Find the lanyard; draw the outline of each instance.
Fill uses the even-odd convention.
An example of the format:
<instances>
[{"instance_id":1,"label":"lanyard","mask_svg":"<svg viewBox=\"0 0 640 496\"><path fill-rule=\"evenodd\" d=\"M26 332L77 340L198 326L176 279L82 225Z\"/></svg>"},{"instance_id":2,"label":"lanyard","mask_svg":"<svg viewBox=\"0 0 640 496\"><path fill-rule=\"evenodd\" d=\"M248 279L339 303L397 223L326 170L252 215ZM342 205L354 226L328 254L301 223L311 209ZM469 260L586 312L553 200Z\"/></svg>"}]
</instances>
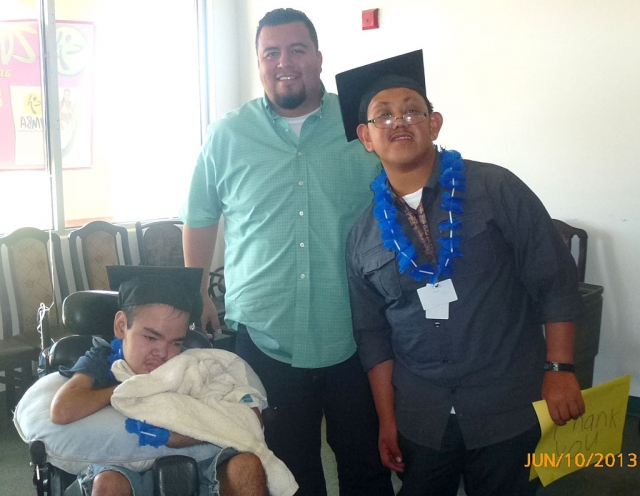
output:
<instances>
[{"instance_id":1,"label":"lanyard","mask_svg":"<svg viewBox=\"0 0 640 496\"><path fill-rule=\"evenodd\" d=\"M435 262L436 258L435 252L430 234L430 230L428 224L422 201L420 201L416 210L412 209L402 197L396 197L411 225L412 229L418 238L428 260L431 263Z\"/></svg>"}]
</instances>

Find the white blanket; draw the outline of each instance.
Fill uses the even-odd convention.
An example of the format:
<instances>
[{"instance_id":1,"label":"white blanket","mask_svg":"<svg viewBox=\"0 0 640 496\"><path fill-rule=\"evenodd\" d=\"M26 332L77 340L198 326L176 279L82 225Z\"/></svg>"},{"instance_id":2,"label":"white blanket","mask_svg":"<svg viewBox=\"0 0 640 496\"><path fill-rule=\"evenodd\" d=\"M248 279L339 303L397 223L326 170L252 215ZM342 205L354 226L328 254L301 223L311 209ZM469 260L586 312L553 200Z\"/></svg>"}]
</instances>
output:
<instances>
[{"instance_id":1,"label":"white blanket","mask_svg":"<svg viewBox=\"0 0 640 496\"><path fill-rule=\"evenodd\" d=\"M225 447L233 447L242 452L252 452L260 458L266 472L269 491L274 496L289 496L294 494L298 487L293 476L284 463L267 448L259 420L250 407L266 408L266 394L257 376L246 362L233 353L216 349L191 349L182 353L148 374L135 375L124 360L116 361L111 368L115 376L122 383L115 390L110 403L125 416L150 423L193 438ZM252 402L246 403L246 394L251 394Z\"/></svg>"}]
</instances>

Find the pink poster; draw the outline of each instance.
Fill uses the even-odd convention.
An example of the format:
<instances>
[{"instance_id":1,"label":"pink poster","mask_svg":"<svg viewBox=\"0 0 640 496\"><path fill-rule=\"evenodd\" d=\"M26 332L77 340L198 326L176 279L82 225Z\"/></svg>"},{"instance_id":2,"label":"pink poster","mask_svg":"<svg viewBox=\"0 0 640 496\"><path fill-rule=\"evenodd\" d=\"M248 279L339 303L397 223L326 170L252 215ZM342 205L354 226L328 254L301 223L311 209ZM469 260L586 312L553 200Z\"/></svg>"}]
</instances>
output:
<instances>
[{"instance_id":1,"label":"pink poster","mask_svg":"<svg viewBox=\"0 0 640 496\"><path fill-rule=\"evenodd\" d=\"M40 50L37 20L32 20L0 22L0 170L15 170L44 169L43 126L40 69ZM94 28L93 24L59 20L56 24L56 47L58 63L58 83L60 114L60 133L62 148L62 163L64 169L91 167L92 131L92 112Z\"/></svg>"}]
</instances>

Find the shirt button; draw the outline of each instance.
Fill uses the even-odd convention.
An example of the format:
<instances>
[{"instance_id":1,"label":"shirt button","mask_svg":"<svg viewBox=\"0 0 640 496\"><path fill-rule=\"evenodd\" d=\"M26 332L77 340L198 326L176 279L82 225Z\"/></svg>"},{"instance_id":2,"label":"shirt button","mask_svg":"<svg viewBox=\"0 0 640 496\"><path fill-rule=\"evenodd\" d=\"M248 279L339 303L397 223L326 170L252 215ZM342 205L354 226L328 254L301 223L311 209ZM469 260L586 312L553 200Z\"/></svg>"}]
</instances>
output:
<instances>
[{"instance_id":1,"label":"shirt button","mask_svg":"<svg viewBox=\"0 0 640 496\"><path fill-rule=\"evenodd\" d=\"M441 324L441 322L437 321L436 321L433 323L434 327L439 328Z\"/></svg>"},{"instance_id":2,"label":"shirt button","mask_svg":"<svg viewBox=\"0 0 640 496\"><path fill-rule=\"evenodd\" d=\"M445 358L445 359L442 360L442 363L448 363L449 361L449 360Z\"/></svg>"},{"instance_id":3,"label":"shirt button","mask_svg":"<svg viewBox=\"0 0 640 496\"><path fill-rule=\"evenodd\" d=\"M304 181L299 181L298 185L299 184L301 186L305 185L304 184Z\"/></svg>"},{"instance_id":4,"label":"shirt button","mask_svg":"<svg viewBox=\"0 0 640 496\"><path fill-rule=\"evenodd\" d=\"M286 128L285 131L288 132L291 130L288 128Z\"/></svg>"},{"instance_id":5,"label":"shirt button","mask_svg":"<svg viewBox=\"0 0 640 496\"><path fill-rule=\"evenodd\" d=\"M302 152L297 152L299 153L296 155L301 156L304 154Z\"/></svg>"},{"instance_id":6,"label":"shirt button","mask_svg":"<svg viewBox=\"0 0 640 496\"><path fill-rule=\"evenodd\" d=\"M300 242L300 247L304 248L305 247L305 243L303 241L301 244Z\"/></svg>"},{"instance_id":7,"label":"shirt button","mask_svg":"<svg viewBox=\"0 0 640 496\"><path fill-rule=\"evenodd\" d=\"M303 210L302 212L301 210L299 213L300 216L303 216L304 214Z\"/></svg>"},{"instance_id":8,"label":"shirt button","mask_svg":"<svg viewBox=\"0 0 640 496\"><path fill-rule=\"evenodd\" d=\"M304 273L300 275L301 280L302 279L305 279L306 275Z\"/></svg>"}]
</instances>

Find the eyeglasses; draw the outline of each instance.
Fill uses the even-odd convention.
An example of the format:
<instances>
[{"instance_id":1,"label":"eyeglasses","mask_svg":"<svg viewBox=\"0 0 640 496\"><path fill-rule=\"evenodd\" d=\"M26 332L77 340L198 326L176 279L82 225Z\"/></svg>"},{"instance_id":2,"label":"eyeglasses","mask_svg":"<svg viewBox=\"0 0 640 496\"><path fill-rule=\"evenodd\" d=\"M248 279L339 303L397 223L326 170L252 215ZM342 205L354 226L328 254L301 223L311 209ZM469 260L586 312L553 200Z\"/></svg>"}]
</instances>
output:
<instances>
[{"instance_id":1,"label":"eyeglasses","mask_svg":"<svg viewBox=\"0 0 640 496\"><path fill-rule=\"evenodd\" d=\"M375 118L365 121L368 123L372 123L376 128L383 129L388 129L392 128L396 121L396 120L401 119L408 125L418 124L424 121L428 117L428 112L411 111L407 111L400 117L394 117L389 114L384 114Z\"/></svg>"}]
</instances>

